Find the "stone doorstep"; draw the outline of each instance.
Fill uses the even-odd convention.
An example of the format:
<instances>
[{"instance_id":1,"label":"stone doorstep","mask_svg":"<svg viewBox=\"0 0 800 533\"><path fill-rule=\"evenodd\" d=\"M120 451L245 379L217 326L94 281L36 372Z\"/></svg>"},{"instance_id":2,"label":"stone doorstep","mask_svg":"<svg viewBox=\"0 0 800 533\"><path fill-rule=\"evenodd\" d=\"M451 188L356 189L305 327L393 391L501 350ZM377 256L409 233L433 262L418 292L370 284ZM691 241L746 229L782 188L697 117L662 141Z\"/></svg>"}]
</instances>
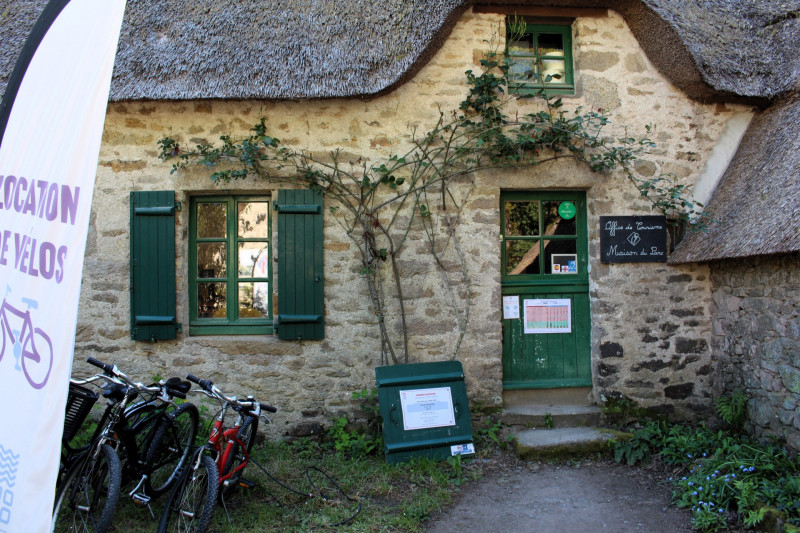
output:
<instances>
[{"instance_id":1,"label":"stone doorstep","mask_svg":"<svg viewBox=\"0 0 800 533\"><path fill-rule=\"evenodd\" d=\"M538 429L521 431L515 435L516 452L519 457L526 459L559 459L590 455L598 453L609 453L611 440L630 439L632 435L608 429L594 428L574 428L548 429Z\"/></svg>"},{"instance_id":2,"label":"stone doorstep","mask_svg":"<svg viewBox=\"0 0 800 533\"><path fill-rule=\"evenodd\" d=\"M545 428L548 423L548 418L552 419L552 427L557 428L580 427L599 427L603 421L603 412L599 407L587 405L538 405L518 405L505 408L499 415L500 422L507 426L521 426L525 428Z\"/></svg>"}]
</instances>

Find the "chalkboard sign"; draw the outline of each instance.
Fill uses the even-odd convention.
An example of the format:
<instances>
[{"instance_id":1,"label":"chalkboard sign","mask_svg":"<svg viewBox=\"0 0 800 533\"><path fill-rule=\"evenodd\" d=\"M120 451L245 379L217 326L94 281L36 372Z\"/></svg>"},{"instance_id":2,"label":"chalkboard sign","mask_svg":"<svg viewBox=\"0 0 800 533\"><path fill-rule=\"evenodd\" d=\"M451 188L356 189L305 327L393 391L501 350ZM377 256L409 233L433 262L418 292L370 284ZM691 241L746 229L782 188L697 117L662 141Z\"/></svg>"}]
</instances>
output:
<instances>
[{"instance_id":1,"label":"chalkboard sign","mask_svg":"<svg viewBox=\"0 0 800 533\"><path fill-rule=\"evenodd\" d=\"M600 216L600 230L601 263L642 262L667 262L667 224L665 216Z\"/></svg>"}]
</instances>

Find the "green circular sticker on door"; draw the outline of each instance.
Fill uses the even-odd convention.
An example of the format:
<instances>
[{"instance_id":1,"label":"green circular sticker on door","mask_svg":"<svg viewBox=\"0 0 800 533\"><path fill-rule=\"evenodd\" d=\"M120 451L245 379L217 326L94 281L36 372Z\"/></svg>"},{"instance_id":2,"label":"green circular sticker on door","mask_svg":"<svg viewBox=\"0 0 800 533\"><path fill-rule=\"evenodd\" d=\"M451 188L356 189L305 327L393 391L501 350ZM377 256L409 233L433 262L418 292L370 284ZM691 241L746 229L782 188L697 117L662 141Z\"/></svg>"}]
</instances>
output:
<instances>
[{"instance_id":1,"label":"green circular sticker on door","mask_svg":"<svg viewBox=\"0 0 800 533\"><path fill-rule=\"evenodd\" d=\"M561 202L558 208L558 212L562 219L569 220L573 218L576 214L576 208L573 202L565 201Z\"/></svg>"}]
</instances>

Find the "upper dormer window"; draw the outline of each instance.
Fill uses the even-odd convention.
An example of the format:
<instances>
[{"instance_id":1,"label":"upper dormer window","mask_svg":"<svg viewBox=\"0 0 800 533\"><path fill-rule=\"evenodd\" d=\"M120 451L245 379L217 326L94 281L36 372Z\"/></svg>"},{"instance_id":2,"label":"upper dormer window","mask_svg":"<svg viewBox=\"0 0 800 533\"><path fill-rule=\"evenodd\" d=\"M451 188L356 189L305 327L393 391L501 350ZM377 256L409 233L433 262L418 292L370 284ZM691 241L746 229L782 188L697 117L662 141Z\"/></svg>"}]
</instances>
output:
<instances>
[{"instance_id":1,"label":"upper dormer window","mask_svg":"<svg viewBox=\"0 0 800 533\"><path fill-rule=\"evenodd\" d=\"M529 95L538 94L543 88L547 93L564 94L574 93L574 77L572 61L572 34L570 25L537 24L512 22L510 18L507 24L507 55L510 61L509 83L513 91L521 95Z\"/></svg>"}]
</instances>

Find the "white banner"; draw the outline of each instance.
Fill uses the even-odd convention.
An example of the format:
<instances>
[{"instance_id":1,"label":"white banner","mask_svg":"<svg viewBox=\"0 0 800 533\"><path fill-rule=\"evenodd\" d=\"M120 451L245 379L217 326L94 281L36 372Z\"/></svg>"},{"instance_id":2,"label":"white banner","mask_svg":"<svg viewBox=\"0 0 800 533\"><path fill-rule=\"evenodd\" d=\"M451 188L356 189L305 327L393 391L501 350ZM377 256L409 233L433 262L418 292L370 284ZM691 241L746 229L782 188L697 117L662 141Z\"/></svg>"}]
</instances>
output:
<instances>
[{"instance_id":1,"label":"white banner","mask_svg":"<svg viewBox=\"0 0 800 533\"><path fill-rule=\"evenodd\" d=\"M95 177L113 65L126 0L66 0L54 1L44 10L46 14L53 4L64 5L36 47L13 102L0 149L0 347L0 405L3 429L0 435L0 533L49 531L69 378L71 370L84 255Z\"/></svg>"}]
</instances>

